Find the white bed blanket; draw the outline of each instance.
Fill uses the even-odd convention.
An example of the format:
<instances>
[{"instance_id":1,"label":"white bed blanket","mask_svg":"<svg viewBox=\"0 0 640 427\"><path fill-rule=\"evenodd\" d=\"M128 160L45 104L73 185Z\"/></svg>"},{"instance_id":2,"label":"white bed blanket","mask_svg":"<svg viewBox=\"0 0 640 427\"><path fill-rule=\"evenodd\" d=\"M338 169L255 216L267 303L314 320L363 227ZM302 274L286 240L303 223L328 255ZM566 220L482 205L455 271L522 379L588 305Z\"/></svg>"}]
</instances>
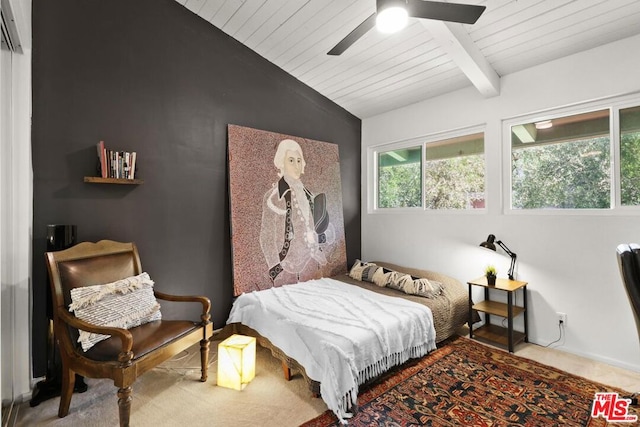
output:
<instances>
[{"instance_id":1,"label":"white bed blanket","mask_svg":"<svg viewBox=\"0 0 640 427\"><path fill-rule=\"evenodd\" d=\"M253 329L302 365L309 377L321 384L321 396L327 405L343 423L351 415L349 411L357 403L358 385L411 358L421 357L435 348L435 333L431 310L427 307L404 299L385 296L329 278L324 278L240 295L234 303L227 323L241 323Z\"/></svg>"}]
</instances>

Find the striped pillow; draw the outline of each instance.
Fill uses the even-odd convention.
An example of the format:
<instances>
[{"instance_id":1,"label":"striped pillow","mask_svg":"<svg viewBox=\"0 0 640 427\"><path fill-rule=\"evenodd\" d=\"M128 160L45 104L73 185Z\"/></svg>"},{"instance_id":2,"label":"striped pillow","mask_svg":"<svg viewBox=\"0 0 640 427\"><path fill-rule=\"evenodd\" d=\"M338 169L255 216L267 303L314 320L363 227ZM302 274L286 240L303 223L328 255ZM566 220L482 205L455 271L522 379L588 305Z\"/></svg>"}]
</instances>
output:
<instances>
[{"instance_id":1,"label":"striped pillow","mask_svg":"<svg viewBox=\"0 0 640 427\"><path fill-rule=\"evenodd\" d=\"M443 285L439 282L413 276L407 274L394 271L390 271L386 276L386 285L387 287L401 291L407 294L420 296L428 298L433 298L442 294L443 289Z\"/></svg>"},{"instance_id":2,"label":"striped pillow","mask_svg":"<svg viewBox=\"0 0 640 427\"><path fill-rule=\"evenodd\" d=\"M373 282L374 275L379 268L375 263L364 262L357 259L354 264L349 273L350 277L356 280L362 281Z\"/></svg>"},{"instance_id":3,"label":"striped pillow","mask_svg":"<svg viewBox=\"0 0 640 427\"><path fill-rule=\"evenodd\" d=\"M406 284L403 290L405 293L410 294L421 296L428 298L433 298L438 296L442 294L443 290L443 283L423 278L412 277L412 280L410 284Z\"/></svg>"}]
</instances>

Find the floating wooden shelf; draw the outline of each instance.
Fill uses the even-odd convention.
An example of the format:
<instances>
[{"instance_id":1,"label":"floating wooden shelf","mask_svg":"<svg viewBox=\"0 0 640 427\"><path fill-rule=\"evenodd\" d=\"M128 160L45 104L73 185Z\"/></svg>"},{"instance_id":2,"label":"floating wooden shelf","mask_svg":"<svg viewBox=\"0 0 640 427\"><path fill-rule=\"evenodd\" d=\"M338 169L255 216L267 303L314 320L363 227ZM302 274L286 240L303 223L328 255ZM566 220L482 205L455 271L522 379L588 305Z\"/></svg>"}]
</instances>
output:
<instances>
[{"instance_id":1,"label":"floating wooden shelf","mask_svg":"<svg viewBox=\"0 0 640 427\"><path fill-rule=\"evenodd\" d=\"M135 185L139 185L144 183L144 181L140 179L134 179L112 178L92 177L84 176L84 183L109 184L120 184Z\"/></svg>"}]
</instances>

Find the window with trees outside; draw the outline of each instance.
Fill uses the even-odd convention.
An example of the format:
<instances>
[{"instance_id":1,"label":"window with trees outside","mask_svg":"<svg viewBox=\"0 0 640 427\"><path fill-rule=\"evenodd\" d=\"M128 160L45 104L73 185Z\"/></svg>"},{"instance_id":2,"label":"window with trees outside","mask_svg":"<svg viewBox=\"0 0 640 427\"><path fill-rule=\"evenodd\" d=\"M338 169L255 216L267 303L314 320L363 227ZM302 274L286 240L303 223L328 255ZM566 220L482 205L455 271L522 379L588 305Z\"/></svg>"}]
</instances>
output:
<instances>
[{"instance_id":1,"label":"window with trees outside","mask_svg":"<svg viewBox=\"0 0 640 427\"><path fill-rule=\"evenodd\" d=\"M378 208L413 208L422 206L422 148L419 146L381 152L377 154L378 187Z\"/></svg>"},{"instance_id":2,"label":"window with trees outside","mask_svg":"<svg viewBox=\"0 0 640 427\"><path fill-rule=\"evenodd\" d=\"M610 209L616 206L640 206L640 107L626 108L607 107L579 114L556 117L551 119L510 125L511 147L511 208L515 210L526 209ZM613 159L619 158L618 169ZM616 135L611 129L621 129ZM619 175L614 175L613 170L619 170Z\"/></svg>"},{"instance_id":3,"label":"window with trees outside","mask_svg":"<svg viewBox=\"0 0 640 427\"><path fill-rule=\"evenodd\" d=\"M480 132L466 135L426 142L411 147L377 152L376 156L377 170L377 208L421 208L429 210L457 210L480 209L485 208L485 182L484 133Z\"/></svg>"},{"instance_id":4,"label":"window with trees outside","mask_svg":"<svg viewBox=\"0 0 640 427\"><path fill-rule=\"evenodd\" d=\"M621 206L640 206L640 106L636 107L621 109L619 114L620 126L620 184Z\"/></svg>"}]
</instances>

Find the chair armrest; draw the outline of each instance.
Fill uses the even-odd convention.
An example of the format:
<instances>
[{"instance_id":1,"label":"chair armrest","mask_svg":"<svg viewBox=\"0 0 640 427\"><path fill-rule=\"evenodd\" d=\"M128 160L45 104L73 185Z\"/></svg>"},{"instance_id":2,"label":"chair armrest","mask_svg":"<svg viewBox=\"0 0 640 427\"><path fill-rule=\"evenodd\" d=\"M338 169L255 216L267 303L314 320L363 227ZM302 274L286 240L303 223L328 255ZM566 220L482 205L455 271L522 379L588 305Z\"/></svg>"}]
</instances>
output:
<instances>
[{"instance_id":1,"label":"chair armrest","mask_svg":"<svg viewBox=\"0 0 640 427\"><path fill-rule=\"evenodd\" d=\"M64 323L69 326L89 332L119 337L122 344L122 353L130 354L133 344L133 338L131 332L126 329L121 328L100 326L84 321L64 311L58 311L58 318Z\"/></svg>"},{"instance_id":2,"label":"chair armrest","mask_svg":"<svg viewBox=\"0 0 640 427\"><path fill-rule=\"evenodd\" d=\"M210 317L211 302L209 298L204 296L181 296L168 294L164 293L154 290L154 294L157 299L176 302L198 302L202 304L202 313L201 318L204 324L208 324Z\"/></svg>"}]
</instances>

